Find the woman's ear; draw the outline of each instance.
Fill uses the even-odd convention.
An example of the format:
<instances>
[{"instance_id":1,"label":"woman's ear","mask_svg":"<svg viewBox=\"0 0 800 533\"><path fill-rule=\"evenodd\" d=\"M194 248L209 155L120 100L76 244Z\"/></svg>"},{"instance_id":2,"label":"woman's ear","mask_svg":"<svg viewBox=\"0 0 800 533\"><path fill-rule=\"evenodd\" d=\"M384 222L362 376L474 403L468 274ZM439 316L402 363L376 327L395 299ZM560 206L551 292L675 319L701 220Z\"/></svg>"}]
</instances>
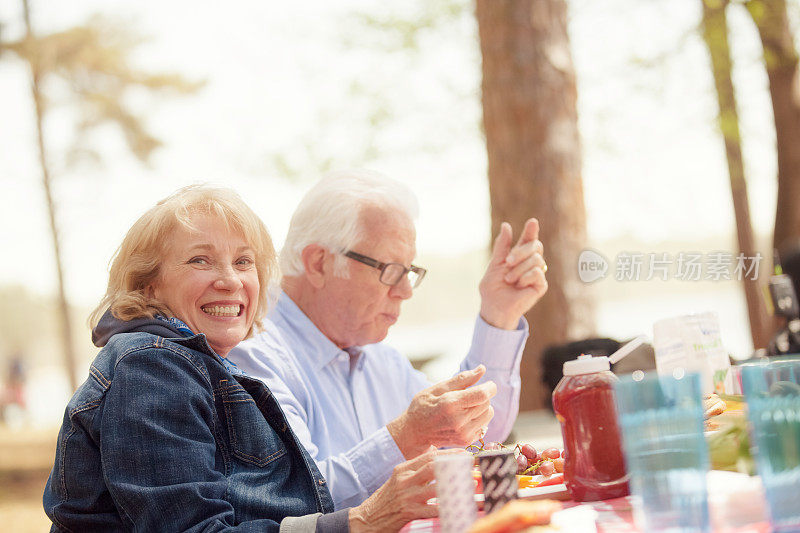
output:
<instances>
[{"instance_id":1,"label":"woman's ear","mask_svg":"<svg viewBox=\"0 0 800 533\"><path fill-rule=\"evenodd\" d=\"M149 284L144 288L143 292L146 298L151 299L155 299L155 280Z\"/></svg>"},{"instance_id":2,"label":"woman's ear","mask_svg":"<svg viewBox=\"0 0 800 533\"><path fill-rule=\"evenodd\" d=\"M301 257L304 267L304 275L309 284L317 289L324 287L329 270L328 262L326 260L330 254L327 249L317 244L310 244L303 249L301 253Z\"/></svg>"}]
</instances>

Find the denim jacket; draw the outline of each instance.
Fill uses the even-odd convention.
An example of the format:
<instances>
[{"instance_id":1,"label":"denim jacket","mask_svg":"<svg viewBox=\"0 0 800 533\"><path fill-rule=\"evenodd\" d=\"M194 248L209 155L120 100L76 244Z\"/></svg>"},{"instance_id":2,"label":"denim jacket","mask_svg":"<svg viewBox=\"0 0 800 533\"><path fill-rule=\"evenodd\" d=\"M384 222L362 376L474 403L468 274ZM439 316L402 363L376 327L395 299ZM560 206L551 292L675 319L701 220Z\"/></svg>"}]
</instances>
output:
<instances>
[{"instance_id":1,"label":"denim jacket","mask_svg":"<svg viewBox=\"0 0 800 533\"><path fill-rule=\"evenodd\" d=\"M269 389L259 380L230 373L201 334L182 338L176 331L150 323L148 327L118 329L129 332L113 334L90 367L89 376L69 401L58 438L55 462L44 492L44 508L53 523L52 531L277 531L283 517L332 512L333 504L327 485L312 459L298 441Z\"/></svg>"}]
</instances>

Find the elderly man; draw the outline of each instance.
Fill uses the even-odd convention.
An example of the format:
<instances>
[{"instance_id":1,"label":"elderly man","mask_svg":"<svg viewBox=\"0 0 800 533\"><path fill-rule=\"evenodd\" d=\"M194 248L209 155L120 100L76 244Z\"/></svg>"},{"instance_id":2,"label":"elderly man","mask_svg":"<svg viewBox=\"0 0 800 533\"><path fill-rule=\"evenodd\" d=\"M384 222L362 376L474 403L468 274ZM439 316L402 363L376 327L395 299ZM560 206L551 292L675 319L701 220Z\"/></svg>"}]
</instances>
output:
<instances>
[{"instance_id":1,"label":"elderly man","mask_svg":"<svg viewBox=\"0 0 800 533\"><path fill-rule=\"evenodd\" d=\"M470 350L454 378L432 385L397 351L381 343L400 315L400 307L426 274L424 269L412 264L416 254L414 220L418 211L415 197L404 185L379 175L358 171L326 177L308 192L293 215L280 260L283 273L282 292L262 331L230 352L229 358L248 374L265 380L285 411L288 421L327 478L337 509L358 504L389 478L394 466L435 446L465 446L481 437L501 441L508 436L518 411L520 358L529 329L522 315L543 296L547 289L542 243L538 239L538 221L530 218L513 248L511 226L504 222L495 241L490 263L480 284L481 304Z\"/></svg>"}]
</instances>

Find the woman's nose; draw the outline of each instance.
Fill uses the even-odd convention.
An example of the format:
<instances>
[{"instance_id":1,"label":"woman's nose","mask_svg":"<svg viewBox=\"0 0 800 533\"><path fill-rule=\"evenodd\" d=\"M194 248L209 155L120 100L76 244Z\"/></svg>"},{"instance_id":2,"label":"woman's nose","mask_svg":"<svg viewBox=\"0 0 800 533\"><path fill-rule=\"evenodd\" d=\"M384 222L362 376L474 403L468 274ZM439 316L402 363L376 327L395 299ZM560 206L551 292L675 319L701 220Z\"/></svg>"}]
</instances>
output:
<instances>
[{"instance_id":1,"label":"woman's nose","mask_svg":"<svg viewBox=\"0 0 800 533\"><path fill-rule=\"evenodd\" d=\"M220 269L218 272L217 278L214 282L215 289L232 291L241 288L243 284L236 271L231 265Z\"/></svg>"}]
</instances>

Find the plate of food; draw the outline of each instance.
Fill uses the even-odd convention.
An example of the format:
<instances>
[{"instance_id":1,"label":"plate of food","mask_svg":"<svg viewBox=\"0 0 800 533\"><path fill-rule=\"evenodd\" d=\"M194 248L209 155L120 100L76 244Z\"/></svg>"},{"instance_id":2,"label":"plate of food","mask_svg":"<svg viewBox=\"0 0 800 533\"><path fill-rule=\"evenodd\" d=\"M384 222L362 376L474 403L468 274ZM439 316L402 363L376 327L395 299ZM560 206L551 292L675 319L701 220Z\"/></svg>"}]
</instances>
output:
<instances>
[{"instance_id":1,"label":"plate of food","mask_svg":"<svg viewBox=\"0 0 800 533\"><path fill-rule=\"evenodd\" d=\"M743 395L729 395L712 393L703 397L704 420L704 432L707 437L718 433L726 427L737 423L745 418L745 412L746 408Z\"/></svg>"},{"instance_id":2,"label":"plate of food","mask_svg":"<svg viewBox=\"0 0 800 533\"><path fill-rule=\"evenodd\" d=\"M516 476L519 484L518 493L518 498L523 499L535 500L540 499L551 499L562 500L569 499L569 495L566 487L564 483L563 474L554 474L549 476ZM483 493L476 490L475 497L475 502L484 502L484 497Z\"/></svg>"},{"instance_id":3,"label":"plate of food","mask_svg":"<svg viewBox=\"0 0 800 533\"><path fill-rule=\"evenodd\" d=\"M470 529L468 533L491 533L520 531L535 527L537 531L552 531L548 529L542 529L550 525L555 515L562 510L562 503L555 501L546 501L530 502L514 501L505 505L498 511L485 515L475 522Z\"/></svg>"},{"instance_id":4,"label":"plate of food","mask_svg":"<svg viewBox=\"0 0 800 533\"><path fill-rule=\"evenodd\" d=\"M528 500L568 500L570 497L561 472L547 476L539 475L517 475L518 487L517 495L519 499ZM480 510L484 501L480 474L477 470L473 472L473 477L475 481L475 491L474 498ZM437 498L431 498L428 503L434 504L437 502Z\"/></svg>"},{"instance_id":5,"label":"plate of food","mask_svg":"<svg viewBox=\"0 0 800 533\"><path fill-rule=\"evenodd\" d=\"M565 485L563 473L564 465L564 451L555 447L547 448L538 453L532 444L517 444L513 446L507 446L494 442L485 443L480 441L478 445L468 446L467 450L476 454L481 452L502 449L513 450L517 463L518 498L532 500L544 499L561 500L569 499L569 494ZM475 499L479 504L483 502L483 492L481 472L476 468L473 472L473 477L475 481Z\"/></svg>"},{"instance_id":6,"label":"plate of food","mask_svg":"<svg viewBox=\"0 0 800 533\"><path fill-rule=\"evenodd\" d=\"M540 499L549 499L564 500L569 499L569 494L563 478L563 474L555 474L546 478L543 476L534 476L540 478L530 485L523 488L518 489L518 497L521 499L535 500Z\"/></svg>"},{"instance_id":7,"label":"plate of food","mask_svg":"<svg viewBox=\"0 0 800 533\"><path fill-rule=\"evenodd\" d=\"M549 499L534 501L517 500L508 503L496 512L490 513L480 518L471 526L468 533L512 533L518 531L534 531L538 533L552 532L558 533L579 531L585 533L596 532L597 511L586 505L579 505L566 508L560 502Z\"/></svg>"}]
</instances>

